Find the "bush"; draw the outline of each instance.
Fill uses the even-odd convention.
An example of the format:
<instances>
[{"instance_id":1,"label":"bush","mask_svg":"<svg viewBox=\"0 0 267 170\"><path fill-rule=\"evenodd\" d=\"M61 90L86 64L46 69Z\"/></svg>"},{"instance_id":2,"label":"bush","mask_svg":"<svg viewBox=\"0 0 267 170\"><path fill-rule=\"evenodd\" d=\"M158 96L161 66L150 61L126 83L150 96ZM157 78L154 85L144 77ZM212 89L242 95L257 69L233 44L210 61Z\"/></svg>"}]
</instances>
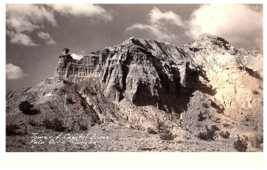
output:
<instances>
[{"instance_id":1,"label":"bush","mask_svg":"<svg viewBox=\"0 0 267 170\"><path fill-rule=\"evenodd\" d=\"M34 119L29 119L29 122L28 123L32 126L37 126L38 124L39 123L33 120Z\"/></svg>"},{"instance_id":2,"label":"bush","mask_svg":"<svg viewBox=\"0 0 267 170\"><path fill-rule=\"evenodd\" d=\"M223 126L225 127L229 127L230 125L228 123L224 123Z\"/></svg>"},{"instance_id":3,"label":"bush","mask_svg":"<svg viewBox=\"0 0 267 170\"><path fill-rule=\"evenodd\" d=\"M58 132L64 132L67 128L63 126L63 122L57 118L55 118L51 121L47 119L46 118L43 122L43 124L47 129L51 129Z\"/></svg>"},{"instance_id":4,"label":"bush","mask_svg":"<svg viewBox=\"0 0 267 170\"><path fill-rule=\"evenodd\" d=\"M253 147L259 148L260 146L261 143L262 145L263 141L263 135L261 134L255 134L251 139L251 143Z\"/></svg>"},{"instance_id":5,"label":"bush","mask_svg":"<svg viewBox=\"0 0 267 170\"><path fill-rule=\"evenodd\" d=\"M52 129L59 132L62 132L66 130L66 127L63 126L63 122L60 120L56 118L54 120L53 118L52 125L53 128Z\"/></svg>"},{"instance_id":6,"label":"bush","mask_svg":"<svg viewBox=\"0 0 267 170\"><path fill-rule=\"evenodd\" d=\"M9 124L11 125L6 125L6 135L9 136L16 135L20 135L20 133L16 131L21 128L17 127L19 126L15 124Z\"/></svg>"},{"instance_id":7,"label":"bush","mask_svg":"<svg viewBox=\"0 0 267 170\"><path fill-rule=\"evenodd\" d=\"M257 95L258 94L260 93L256 90L253 90L253 94Z\"/></svg>"},{"instance_id":8,"label":"bush","mask_svg":"<svg viewBox=\"0 0 267 170\"><path fill-rule=\"evenodd\" d=\"M247 145L248 138L245 136L244 135L242 139L238 134L238 137L236 141L234 143L234 147L237 151L244 152L247 150L247 146L248 144Z\"/></svg>"},{"instance_id":9,"label":"bush","mask_svg":"<svg viewBox=\"0 0 267 170\"><path fill-rule=\"evenodd\" d=\"M218 134L222 137L225 138L225 139L230 137L230 133L227 131L222 131Z\"/></svg>"},{"instance_id":10,"label":"bush","mask_svg":"<svg viewBox=\"0 0 267 170\"><path fill-rule=\"evenodd\" d=\"M66 102L67 100L67 103L72 104L74 104L74 100L73 102L72 98L67 98Z\"/></svg>"},{"instance_id":11,"label":"bush","mask_svg":"<svg viewBox=\"0 0 267 170\"><path fill-rule=\"evenodd\" d=\"M167 141L172 140L175 138L175 137L169 130L168 132L162 133L160 133L160 139L165 140L169 140Z\"/></svg>"},{"instance_id":12,"label":"bush","mask_svg":"<svg viewBox=\"0 0 267 170\"><path fill-rule=\"evenodd\" d=\"M159 122L158 125L158 129L160 133L165 133L163 132L168 131L168 127L162 122Z\"/></svg>"},{"instance_id":13,"label":"bush","mask_svg":"<svg viewBox=\"0 0 267 170\"><path fill-rule=\"evenodd\" d=\"M23 112L25 114L26 114L32 110L33 107L34 106L27 101L22 101L19 105L19 110Z\"/></svg>"},{"instance_id":14,"label":"bush","mask_svg":"<svg viewBox=\"0 0 267 170\"><path fill-rule=\"evenodd\" d=\"M19 110L23 112L23 114L30 115L34 115L39 113L41 111L34 109L33 108L34 105L31 104L27 101L22 101L19 105Z\"/></svg>"},{"instance_id":15,"label":"bush","mask_svg":"<svg viewBox=\"0 0 267 170\"><path fill-rule=\"evenodd\" d=\"M208 128L207 124L205 127L206 127L206 132L201 132L198 134L198 138L205 140L215 140L216 136L217 138L217 134L216 132L220 129L215 125L211 125L211 128Z\"/></svg>"},{"instance_id":16,"label":"bush","mask_svg":"<svg viewBox=\"0 0 267 170\"><path fill-rule=\"evenodd\" d=\"M52 124L50 120L46 119L43 121L43 126L44 126L48 129L52 129Z\"/></svg>"},{"instance_id":17,"label":"bush","mask_svg":"<svg viewBox=\"0 0 267 170\"><path fill-rule=\"evenodd\" d=\"M211 131L207 132L201 132L198 134L198 138L200 138L200 139L208 141L209 140L215 140L216 136L217 138L217 133L216 135L215 131Z\"/></svg>"},{"instance_id":18,"label":"bush","mask_svg":"<svg viewBox=\"0 0 267 170\"><path fill-rule=\"evenodd\" d=\"M158 125L160 139L165 140L173 140L175 137L170 131L166 125L162 122L159 122Z\"/></svg>"},{"instance_id":19,"label":"bush","mask_svg":"<svg viewBox=\"0 0 267 170\"><path fill-rule=\"evenodd\" d=\"M81 130L87 130L88 129L87 125L83 124L79 124L80 131Z\"/></svg>"},{"instance_id":20,"label":"bush","mask_svg":"<svg viewBox=\"0 0 267 170\"><path fill-rule=\"evenodd\" d=\"M202 106L206 108L209 108L211 106L207 103L203 103Z\"/></svg>"},{"instance_id":21,"label":"bush","mask_svg":"<svg viewBox=\"0 0 267 170\"><path fill-rule=\"evenodd\" d=\"M202 121L206 119L208 117L206 117L205 113L200 112L198 115L198 121Z\"/></svg>"},{"instance_id":22,"label":"bush","mask_svg":"<svg viewBox=\"0 0 267 170\"><path fill-rule=\"evenodd\" d=\"M147 129L147 132L153 134L157 134L157 132L151 128L149 126Z\"/></svg>"}]
</instances>

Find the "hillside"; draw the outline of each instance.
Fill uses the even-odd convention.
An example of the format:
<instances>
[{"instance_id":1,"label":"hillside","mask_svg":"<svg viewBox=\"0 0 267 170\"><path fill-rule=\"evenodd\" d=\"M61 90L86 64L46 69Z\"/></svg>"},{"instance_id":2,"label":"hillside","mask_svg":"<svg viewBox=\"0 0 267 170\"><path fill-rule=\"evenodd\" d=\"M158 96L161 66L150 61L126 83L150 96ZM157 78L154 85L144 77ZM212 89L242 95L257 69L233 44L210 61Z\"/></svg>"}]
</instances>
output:
<instances>
[{"instance_id":1,"label":"hillside","mask_svg":"<svg viewBox=\"0 0 267 170\"><path fill-rule=\"evenodd\" d=\"M6 97L6 117L7 129L12 129L10 125L17 125L11 133L7 133L7 151L70 151L63 146L50 149L51 145L38 145L38 149L30 150L31 133L35 133L57 135L62 132L74 135L83 133L87 134L96 133L110 136L111 140L101 141L101 145L88 146L74 151L199 151L242 151L233 146L238 139L237 134L249 145L246 151L263 151L263 67L259 63L263 59L258 49L250 52L238 49L229 44L225 39L207 34L203 34L194 42L178 47L167 42L152 40L146 40L132 37L118 45L110 46L95 52L91 52L80 60L76 60L65 50L59 57L59 62L53 77L47 79L34 86L7 92ZM23 101L29 102L25 110L19 109Z\"/></svg>"}]
</instances>

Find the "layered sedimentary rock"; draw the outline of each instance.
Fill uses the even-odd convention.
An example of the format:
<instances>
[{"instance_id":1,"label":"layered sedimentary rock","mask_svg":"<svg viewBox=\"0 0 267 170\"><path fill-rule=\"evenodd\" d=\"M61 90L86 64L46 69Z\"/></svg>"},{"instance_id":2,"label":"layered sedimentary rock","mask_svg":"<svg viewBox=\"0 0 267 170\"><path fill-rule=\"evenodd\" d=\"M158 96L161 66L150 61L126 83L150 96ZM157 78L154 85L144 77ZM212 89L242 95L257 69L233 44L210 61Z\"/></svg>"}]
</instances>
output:
<instances>
[{"instance_id":1,"label":"layered sedimentary rock","mask_svg":"<svg viewBox=\"0 0 267 170\"><path fill-rule=\"evenodd\" d=\"M79 60L75 60L67 53L63 53L59 58L59 62L53 78L45 81L38 85L24 91L8 93L7 98L8 113L17 114L19 110L11 108L26 99L31 101L38 108L42 110L44 104L49 108L49 100L60 104L61 112L65 114L74 114L76 107L80 108L78 115L90 115L90 122L102 123L108 120L127 127L144 130L148 128L157 129L162 122L169 127L179 127L191 131L196 131L196 122L204 123L197 131L205 128L205 124L217 124L220 129L224 121L231 120L221 115L224 114L233 119L245 119L249 116L262 115L262 76L257 73L255 67L248 61L258 56L258 51L245 52L235 48L222 38L204 33L195 41L179 48L166 42L131 38L118 45L107 47L102 50L90 53ZM211 116L198 120L198 116L203 117L209 110ZM212 105L206 104L209 100ZM65 115L67 121L71 120ZM50 109L51 112L57 112Z\"/></svg>"},{"instance_id":2,"label":"layered sedimentary rock","mask_svg":"<svg viewBox=\"0 0 267 170\"><path fill-rule=\"evenodd\" d=\"M142 106L151 105L167 112L180 113L183 109L183 100L184 94L189 93L188 88L193 88L197 86L206 86L198 80L202 75L198 73L199 69L192 59L191 56L187 55L183 49L167 43L153 40L147 40L131 38L116 46L106 48L95 53L91 53L80 60L71 59L69 55L60 56L60 61L55 74L55 78L68 80L76 83L91 77L98 77L104 85L104 93L106 97L115 102L119 102L125 98L137 106Z\"/></svg>"}]
</instances>

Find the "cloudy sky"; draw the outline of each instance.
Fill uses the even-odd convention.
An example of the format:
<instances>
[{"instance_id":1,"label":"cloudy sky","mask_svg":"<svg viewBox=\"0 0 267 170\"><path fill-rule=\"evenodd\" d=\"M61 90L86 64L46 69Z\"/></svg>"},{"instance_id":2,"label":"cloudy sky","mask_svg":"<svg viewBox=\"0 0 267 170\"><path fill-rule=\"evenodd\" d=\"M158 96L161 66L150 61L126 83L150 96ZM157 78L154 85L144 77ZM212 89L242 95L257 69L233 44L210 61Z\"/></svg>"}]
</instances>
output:
<instances>
[{"instance_id":1,"label":"cloudy sky","mask_svg":"<svg viewBox=\"0 0 267 170\"><path fill-rule=\"evenodd\" d=\"M7 89L15 89L34 85L47 78L52 77L58 62L58 57L64 47L69 48L71 53L74 58L80 58L90 52L99 50L107 46L116 45L133 36L137 38L152 39L160 40L169 42L179 47L196 39L200 34L207 33L225 38L235 47L251 50L258 47L262 50L263 22L263 12L262 5L220 5L216 4L208 5L197 5L191 4L183 5L179 4L157 5L152 4L146 5L122 5L118 4L106 5L78 4L30 5L6 5L6 81Z\"/></svg>"}]
</instances>

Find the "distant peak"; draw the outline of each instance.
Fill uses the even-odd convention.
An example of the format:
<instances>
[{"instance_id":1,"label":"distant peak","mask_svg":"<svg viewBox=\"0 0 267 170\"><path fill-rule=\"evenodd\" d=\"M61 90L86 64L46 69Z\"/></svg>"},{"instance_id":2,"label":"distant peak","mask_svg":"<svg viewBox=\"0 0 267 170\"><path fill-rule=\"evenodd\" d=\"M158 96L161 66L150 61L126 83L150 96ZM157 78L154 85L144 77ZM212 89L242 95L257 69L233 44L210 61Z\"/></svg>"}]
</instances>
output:
<instances>
[{"instance_id":1,"label":"distant peak","mask_svg":"<svg viewBox=\"0 0 267 170\"><path fill-rule=\"evenodd\" d=\"M199 35L197 39L198 40L202 39L207 37L208 38L214 37L212 35L208 33L204 33L204 34Z\"/></svg>"},{"instance_id":2,"label":"distant peak","mask_svg":"<svg viewBox=\"0 0 267 170\"><path fill-rule=\"evenodd\" d=\"M122 44L126 45L130 44L134 44L133 40L134 41L137 40L133 37L128 38L130 39L125 40Z\"/></svg>"},{"instance_id":3,"label":"distant peak","mask_svg":"<svg viewBox=\"0 0 267 170\"><path fill-rule=\"evenodd\" d=\"M218 36L215 36L208 33L203 33L205 34L201 34L197 39L197 41L204 41L209 40L207 41L216 40L222 41L228 43L225 39Z\"/></svg>"},{"instance_id":4,"label":"distant peak","mask_svg":"<svg viewBox=\"0 0 267 170\"><path fill-rule=\"evenodd\" d=\"M131 37L130 38L126 40L123 42L121 43L124 45L135 45L143 47L146 43L145 42L149 43L150 42L154 42L162 44L162 43L164 44L171 45L171 43L164 41L158 40L146 39Z\"/></svg>"}]
</instances>

